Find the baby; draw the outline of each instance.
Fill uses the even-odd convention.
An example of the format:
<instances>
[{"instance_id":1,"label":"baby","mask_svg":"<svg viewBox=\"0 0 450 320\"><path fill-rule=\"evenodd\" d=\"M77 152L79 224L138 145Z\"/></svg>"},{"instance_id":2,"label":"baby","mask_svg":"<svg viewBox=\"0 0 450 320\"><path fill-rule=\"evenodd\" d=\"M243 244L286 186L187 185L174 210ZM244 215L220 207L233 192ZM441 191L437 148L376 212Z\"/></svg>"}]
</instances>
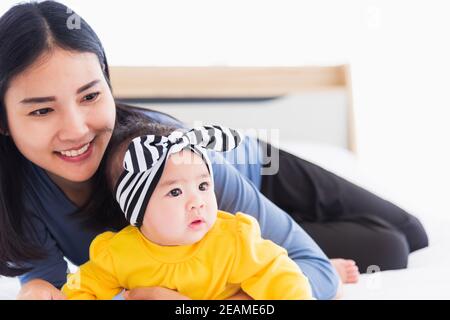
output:
<instances>
[{"instance_id":1,"label":"baby","mask_svg":"<svg viewBox=\"0 0 450 320\"><path fill-rule=\"evenodd\" d=\"M242 290L254 299L313 299L309 282L296 263L289 258L285 249L268 240L261 238L260 229L256 219L243 213L232 214L218 210L215 194L212 167L206 150L228 151L237 147L241 140L240 134L234 130L218 126L204 126L184 132L176 130L170 133L166 127L153 125L148 127L151 134L130 138L111 145L108 158L109 180L117 201L130 225L119 232L105 232L96 237L90 247L90 260L79 268L76 274L69 275L67 284L62 289L69 299L111 299L124 289L128 290L139 287L161 286L174 290L192 299L227 299Z\"/></svg>"}]
</instances>

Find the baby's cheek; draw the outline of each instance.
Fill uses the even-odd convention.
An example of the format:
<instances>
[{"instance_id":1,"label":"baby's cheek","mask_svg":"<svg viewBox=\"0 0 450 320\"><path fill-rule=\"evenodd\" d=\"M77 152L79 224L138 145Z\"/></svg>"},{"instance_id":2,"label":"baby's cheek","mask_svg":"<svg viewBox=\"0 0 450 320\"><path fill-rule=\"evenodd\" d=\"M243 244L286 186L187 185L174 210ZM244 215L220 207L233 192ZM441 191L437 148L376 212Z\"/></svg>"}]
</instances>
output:
<instances>
[{"instance_id":1,"label":"baby's cheek","mask_svg":"<svg viewBox=\"0 0 450 320\"><path fill-rule=\"evenodd\" d=\"M172 213L166 212L166 214L161 215L160 220L159 218L160 229L166 234L175 234L179 232L182 226L182 222L185 220L181 221L178 215L174 215L172 211Z\"/></svg>"},{"instance_id":2,"label":"baby's cheek","mask_svg":"<svg viewBox=\"0 0 450 320\"><path fill-rule=\"evenodd\" d=\"M216 196L215 198L215 195L213 191L208 198L207 201L207 207L209 211L214 212L215 215L218 209Z\"/></svg>"}]
</instances>

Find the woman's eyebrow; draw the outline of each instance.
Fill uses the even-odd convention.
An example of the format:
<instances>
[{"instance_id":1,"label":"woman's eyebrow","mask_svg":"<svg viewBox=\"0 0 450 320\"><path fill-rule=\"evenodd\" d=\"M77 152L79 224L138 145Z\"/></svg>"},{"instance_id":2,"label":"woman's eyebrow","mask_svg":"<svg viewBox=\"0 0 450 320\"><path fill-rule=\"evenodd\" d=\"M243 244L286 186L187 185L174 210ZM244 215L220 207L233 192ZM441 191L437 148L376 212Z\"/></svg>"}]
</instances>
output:
<instances>
[{"instance_id":1,"label":"woman's eyebrow","mask_svg":"<svg viewBox=\"0 0 450 320\"><path fill-rule=\"evenodd\" d=\"M26 98L22 100L21 99L21 103L27 104L28 103L42 103L56 101L56 97L54 96L49 96L45 97L38 97ZM78 89L77 88L76 94L78 94L90 88L96 84L100 82L100 80L96 79L84 85Z\"/></svg>"},{"instance_id":2,"label":"woman's eyebrow","mask_svg":"<svg viewBox=\"0 0 450 320\"><path fill-rule=\"evenodd\" d=\"M42 103L54 101L57 99L53 96L48 96L50 97L39 97L27 98L20 101L20 102L25 104L34 103Z\"/></svg>"},{"instance_id":3,"label":"woman's eyebrow","mask_svg":"<svg viewBox=\"0 0 450 320\"><path fill-rule=\"evenodd\" d=\"M100 82L100 81L101 80L98 79L94 80L79 88L76 92L78 94L90 88L96 84Z\"/></svg>"}]
</instances>

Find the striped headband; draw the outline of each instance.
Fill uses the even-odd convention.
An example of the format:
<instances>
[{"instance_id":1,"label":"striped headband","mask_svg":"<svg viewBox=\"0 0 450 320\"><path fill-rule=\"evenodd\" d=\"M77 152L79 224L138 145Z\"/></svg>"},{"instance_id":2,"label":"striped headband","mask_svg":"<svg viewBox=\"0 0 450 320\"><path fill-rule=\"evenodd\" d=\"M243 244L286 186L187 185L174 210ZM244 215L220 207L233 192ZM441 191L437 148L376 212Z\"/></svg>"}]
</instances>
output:
<instances>
[{"instance_id":1,"label":"striped headband","mask_svg":"<svg viewBox=\"0 0 450 320\"><path fill-rule=\"evenodd\" d=\"M242 139L241 135L238 131L220 126L203 126L184 132L177 130L173 132L168 136L147 135L134 138L129 145L124 157L123 164L124 170L118 180L114 191L117 201L130 224L134 226L140 226L143 220L146 208L148 204L150 197L161 177L168 156L186 149L194 152L200 156L206 163L211 179L213 179L213 175L211 163L205 149L224 152L232 150L238 146Z\"/></svg>"}]
</instances>

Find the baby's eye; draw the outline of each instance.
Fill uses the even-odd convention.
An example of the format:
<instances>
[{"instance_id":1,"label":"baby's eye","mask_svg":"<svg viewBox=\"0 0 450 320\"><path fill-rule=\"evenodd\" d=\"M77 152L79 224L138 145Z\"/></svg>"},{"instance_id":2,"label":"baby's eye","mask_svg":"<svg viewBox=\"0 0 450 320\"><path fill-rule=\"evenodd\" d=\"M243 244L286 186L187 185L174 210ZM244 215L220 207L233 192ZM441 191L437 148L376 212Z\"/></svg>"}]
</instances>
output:
<instances>
[{"instance_id":1,"label":"baby's eye","mask_svg":"<svg viewBox=\"0 0 450 320\"><path fill-rule=\"evenodd\" d=\"M208 182L204 182L199 185L199 190L204 191L206 191L208 189L209 185L209 184Z\"/></svg>"},{"instance_id":2,"label":"baby's eye","mask_svg":"<svg viewBox=\"0 0 450 320\"><path fill-rule=\"evenodd\" d=\"M172 190L169 192L169 194L171 197L176 197L182 194L182 193L181 189L177 188Z\"/></svg>"}]
</instances>

